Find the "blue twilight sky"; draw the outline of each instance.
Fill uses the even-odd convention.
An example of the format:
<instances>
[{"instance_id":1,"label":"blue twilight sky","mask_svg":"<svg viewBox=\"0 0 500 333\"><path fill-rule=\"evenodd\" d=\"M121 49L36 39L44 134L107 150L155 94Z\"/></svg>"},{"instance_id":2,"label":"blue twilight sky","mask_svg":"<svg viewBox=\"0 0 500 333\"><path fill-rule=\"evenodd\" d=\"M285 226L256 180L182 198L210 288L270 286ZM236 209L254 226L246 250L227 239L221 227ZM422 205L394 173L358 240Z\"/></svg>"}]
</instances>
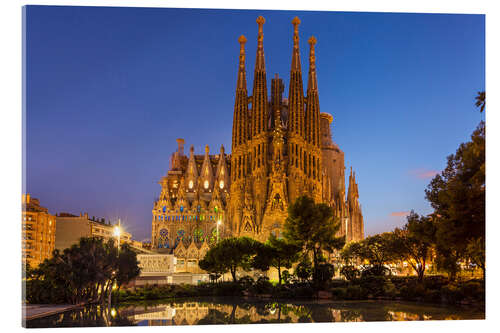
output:
<instances>
[{"instance_id":1,"label":"blue twilight sky","mask_svg":"<svg viewBox=\"0 0 500 333\"><path fill-rule=\"evenodd\" d=\"M309 36L317 37L316 52L321 111L331 113L334 118L332 130L334 140L345 153L346 172L351 165L356 172L367 235L382 232L404 224L404 214L412 209L424 214L432 212L423 192L432 176L446 166L446 156L454 152L460 143L466 141L482 117L474 106L474 95L485 87L484 15L474 15L270 11L28 6L26 10L26 189L54 214L64 211L116 220L119 216L136 240L150 238L152 204L160 189L157 182L168 170L170 154L176 149L176 138L181 137L200 155L206 143L217 154L222 143L230 151L234 99L239 49L237 38L242 34L246 35L248 89L251 94L257 39L256 16L264 15L264 46L268 79L277 73L285 79L287 96L292 47L292 17L300 17L300 45L305 87L307 83Z\"/></svg>"}]
</instances>

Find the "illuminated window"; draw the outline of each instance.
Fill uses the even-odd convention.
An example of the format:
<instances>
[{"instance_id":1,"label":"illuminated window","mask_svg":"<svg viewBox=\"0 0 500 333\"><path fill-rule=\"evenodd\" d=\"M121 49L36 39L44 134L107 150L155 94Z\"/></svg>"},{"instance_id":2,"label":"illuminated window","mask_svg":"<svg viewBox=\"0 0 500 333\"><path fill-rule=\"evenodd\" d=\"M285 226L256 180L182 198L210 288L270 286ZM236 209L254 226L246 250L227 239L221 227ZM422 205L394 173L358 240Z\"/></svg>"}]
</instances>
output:
<instances>
[{"instance_id":1,"label":"illuminated window","mask_svg":"<svg viewBox=\"0 0 500 333\"><path fill-rule=\"evenodd\" d=\"M222 190L224 186L224 181L221 180L219 184L219 186Z\"/></svg>"},{"instance_id":2,"label":"illuminated window","mask_svg":"<svg viewBox=\"0 0 500 333\"><path fill-rule=\"evenodd\" d=\"M193 181L191 179L188 184L189 189L192 189L194 185Z\"/></svg>"},{"instance_id":3,"label":"illuminated window","mask_svg":"<svg viewBox=\"0 0 500 333\"><path fill-rule=\"evenodd\" d=\"M209 185L209 181L207 180L205 180L204 184L204 188L207 189L208 189Z\"/></svg>"},{"instance_id":4,"label":"illuminated window","mask_svg":"<svg viewBox=\"0 0 500 333\"><path fill-rule=\"evenodd\" d=\"M52 221L50 219L49 221L49 225L52 225Z\"/></svg>"}]
</instances>

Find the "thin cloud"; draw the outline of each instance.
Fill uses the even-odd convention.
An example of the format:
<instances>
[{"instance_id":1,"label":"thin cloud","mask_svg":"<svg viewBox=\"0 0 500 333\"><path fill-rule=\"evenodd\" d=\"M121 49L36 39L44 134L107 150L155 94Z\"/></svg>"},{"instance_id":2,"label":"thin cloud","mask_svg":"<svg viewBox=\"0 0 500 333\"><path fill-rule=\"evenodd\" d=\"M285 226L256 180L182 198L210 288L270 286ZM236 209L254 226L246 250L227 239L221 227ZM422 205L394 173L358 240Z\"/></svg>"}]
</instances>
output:
<instances>
[{"instance_id":1,"label":"thin cloud","mask_svg":"<svg viewBox=\"0 0 500 333\"><path fill-rule=\"evenodd\" d=\"M410 215L408 214L411 212L407 211L402 211L400 212L393 212L389 215L391 216L398 217Z\"/></svg>"},{"instance_id":2,"label":"thin cloud","mask_svg":"<svg viewBox=\"0 0 500 333\"><path fill-rule=\"evenodd\" d=\"M413 176L419 179L428 179L432 178L436 175L439 174L439 171L435 170L421 169L414 169L416 170L411 170L410 173Z\"/></svg>"}]
</instances>

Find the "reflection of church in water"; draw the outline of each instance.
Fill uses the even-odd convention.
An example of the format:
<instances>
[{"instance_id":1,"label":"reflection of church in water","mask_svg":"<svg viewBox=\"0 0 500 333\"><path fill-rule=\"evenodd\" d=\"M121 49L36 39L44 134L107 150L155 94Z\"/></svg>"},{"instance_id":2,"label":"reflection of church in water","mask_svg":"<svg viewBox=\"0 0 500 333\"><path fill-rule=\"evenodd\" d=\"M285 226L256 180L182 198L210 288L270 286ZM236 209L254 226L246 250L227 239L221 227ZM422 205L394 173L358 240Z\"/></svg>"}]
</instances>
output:
<instances>
[{"instance_id":1,"label":"reflection of church in water","mask_svg":"<svg viewBox=\"0 0 500 333\"><path fill-rule=\"evenodd\" d=\"M184 154L184 139L178 139L178 150L172 154L170 169L160 181L161 191L152 211L152 245L155 250L168 252L180 247L184 255L191 249L193 253L202 248L206 251L207 244L216 241L217 237L236 236L248 236L264 242L271 233L279 236L282 230L288 206L301 195L308 195L316 201L328 204L342 223L339 234L346 235L348 241L363 239L363 218L358 200L358 186L351 168L348 190L346 196L344 154L332 140L331 127L333 117L327 113L320 113L318 86L316 70L315 37L310 38L309 68L306 95L304 91L299 46L299 18L293 20L293 46L288 98L283 98L284 81L276 75L271 81L271 94L268 95L263 39L264 18L260 16L257 20L258 28L258 42L252 91L250 96L247 90L245 55L245 36L239 38L240 48L233 120L231 154L226 154L223 145L217 154L211 154L207 145L204 154L197 155L191 145L188 155Z\"/></svg>"}]
</instances>

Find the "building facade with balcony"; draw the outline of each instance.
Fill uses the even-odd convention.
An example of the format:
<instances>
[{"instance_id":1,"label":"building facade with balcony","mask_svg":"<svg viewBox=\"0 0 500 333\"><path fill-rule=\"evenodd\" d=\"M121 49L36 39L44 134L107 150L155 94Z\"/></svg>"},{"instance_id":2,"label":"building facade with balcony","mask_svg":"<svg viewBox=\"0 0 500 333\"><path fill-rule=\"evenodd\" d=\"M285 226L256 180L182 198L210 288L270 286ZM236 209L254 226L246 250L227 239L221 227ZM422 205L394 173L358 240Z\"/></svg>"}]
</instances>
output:
<instances>
[{"instance_id":1,"label":"building facade with balcony","mask_svg":"<svg viewBox=\"0 0 500 333\"><path fill-rule=\"evenodd\" d=\"M78 243L81 237L101 237L106 241L111 238L116 239L114 232L115 225L108 223L106 223L104 219L89 218L87 213L78 215L80 216L67 213L59 213L55 218L57 222L55 248L61 251ZM132 239L131 234L122 229L120 235L120 243L131 243Z\"/></svg>"},{"instance_id":2,"label":"building facade with balcony","mask_svg":"<svg viewBox=\"0 0 500 333\"><path fill-rule=\"evenodd\" d=\"M50 258L55 247L56 231L56 217L48 213L48 209L41 206L38 199L32 198L30 194L24 194L22 197L22 259L24 264L28 263L32 267L36 267L46 259Z\"/></svg>"}]
</instances>

